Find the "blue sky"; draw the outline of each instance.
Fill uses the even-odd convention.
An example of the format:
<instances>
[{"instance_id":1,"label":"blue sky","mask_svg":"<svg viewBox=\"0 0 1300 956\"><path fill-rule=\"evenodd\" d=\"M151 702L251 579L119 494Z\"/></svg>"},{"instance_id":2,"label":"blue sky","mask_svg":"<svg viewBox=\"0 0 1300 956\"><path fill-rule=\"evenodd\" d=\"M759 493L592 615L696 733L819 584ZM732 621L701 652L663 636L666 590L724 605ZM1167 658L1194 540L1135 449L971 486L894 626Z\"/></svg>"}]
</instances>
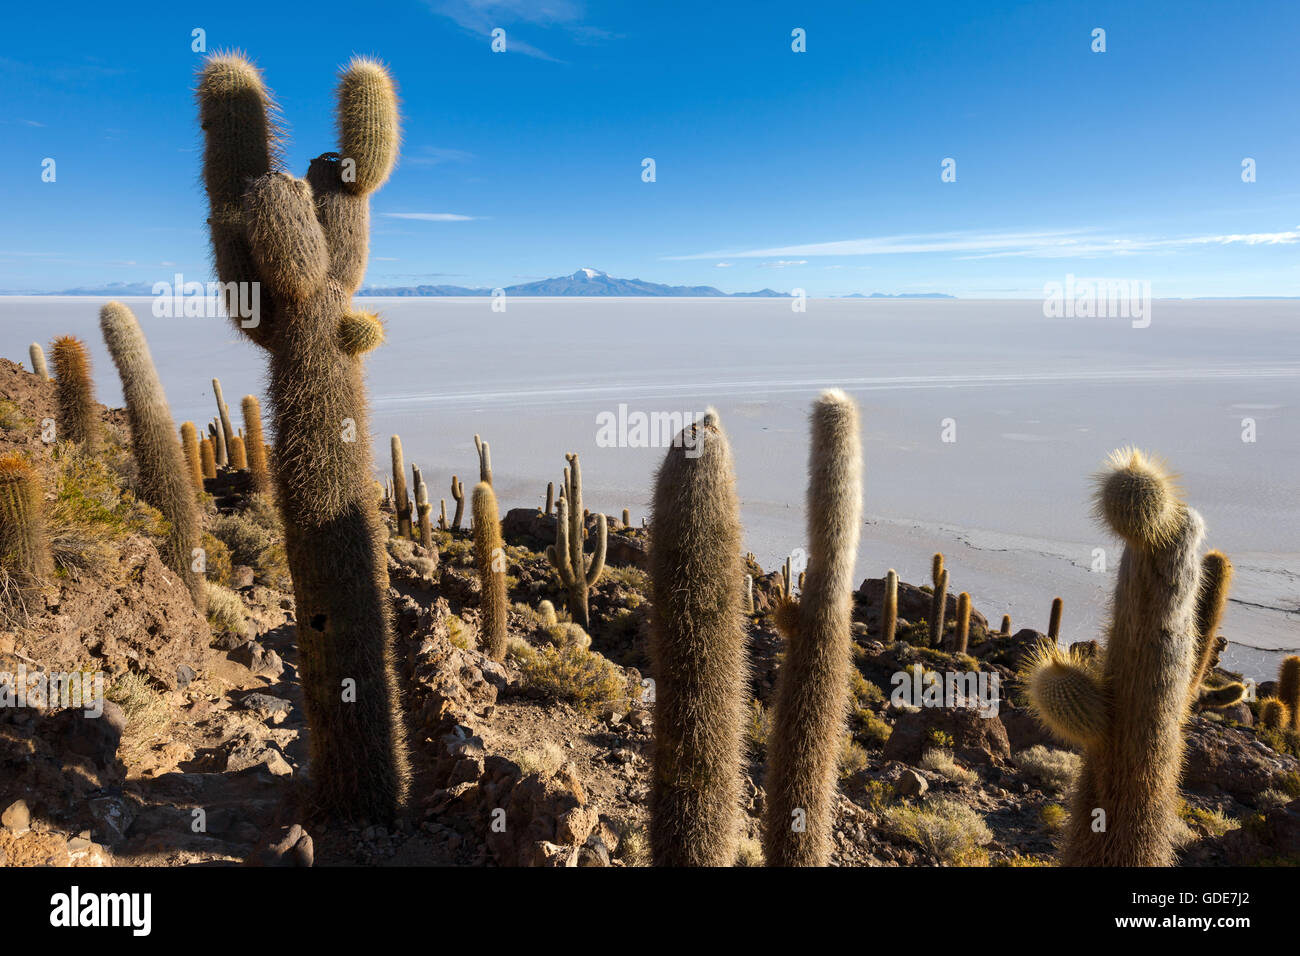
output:
<instances>
[{"instance_id":1,"label":"blue sky","mask_svg":"<svg viewBox=\"0 0 1300 956\"><path fill-rule=\"evenodd\" d=\"M1300 295L1299 5L1291 0L1228 2L816 3L623 3L568 0L316 2L291 15L286 4L228 2L142 12L76 0L58 5L10 5L0 46L0 210L0 290L20 291L209 276L192 84L201 55L191 50L193 28L205 29L208 50L241 47L259 62L285 113L288 169L301 176L311 156L333 149L332 102L335 70L354 53L376 54L391 64L403 98L405 142L399 169L374 199L369 284L498 286L595 267L619 276L740 290L805 288L810 295L939 291L965 296L1040 296L1045 283L1074 275L1150 280L1154 295ZM506 53L490 50L492 28L506 30ZM956 160L956 182L941 182L943 159ZM656 182L641 181L644 157L656 160ZM1106 53L1090 50L1096 27L1106 30ZM794 28L806 30L806 53L791 50ZM1245 157L1256 160L1256 182L1241 181ZM56 160L56 182L40 179L46 157Z\"/></svg>"}]
</instances>

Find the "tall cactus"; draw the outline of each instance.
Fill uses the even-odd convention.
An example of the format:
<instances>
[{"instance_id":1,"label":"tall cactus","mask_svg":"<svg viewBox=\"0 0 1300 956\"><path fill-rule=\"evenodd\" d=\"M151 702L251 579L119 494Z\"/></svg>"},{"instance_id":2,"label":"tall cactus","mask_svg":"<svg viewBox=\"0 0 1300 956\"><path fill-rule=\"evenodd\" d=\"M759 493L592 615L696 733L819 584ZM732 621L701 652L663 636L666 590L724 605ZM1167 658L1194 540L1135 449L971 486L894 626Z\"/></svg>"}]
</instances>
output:
<instances>
[{"instance_id":1,"label":"tall cactus","mask_svg":"<svg viewBox=\"0 0 1300 956\"><path fill-rule=\"evenodd\" d=\"M204 575L194 569L194 551L201 546L202 528L191 476L175 428L167 400L144 335L134 314L121 302L110 302L100 310L100 326L106 344L120 375L130 427L133 455L136 464L140 497L161 512L171 527L162 554L163 562L184 581L200 613L206 613L207 603Z\"/></svg>"},{"instance_id":2,"label":"tall cactus","mask_svg":"<svg viewBox=\"0 0 1300 956\"><path fill-rule=\"evenodd\" d=\"M230 465L237 469L241 466L234 462L233 446L236 435L231 422L228 406L225 402L219 378L212 378L212 385L218 409L218 415L222 434L222 438L227 450Z\"/></svg>"},{"instance_id":3,"label":"tall cactus","mask_svg":"<svg viewBox=\"0 0 1300 956\"><path fill-rule=\"evenodd\" d=\"M219 422L214 419L209 425L209 432L212 438L217 467L223 469L229 467L229 449L226 442L225 433Z\"/></svg>"},{"instance_id":4,"label":"tall cactus","mask_svg":"<svg viewBox=\"0 0 1300 956\"><path fill-rule=\"evenodd\" d=\"M432 552L434 547L432 536L431 505L428 494L427 484L422 480L417 485L416 501L417 505L420 539L420 543L426 550Z\"/></svg>"},{"instance_id":5,"label":"tall cactus","mask_svg":"<svg viewBox=\"0 0 1300 956\"><path fill-rule=\"evenodd\" d=\"M934 586L931 601L931 607L929 619L928 640L929 646L937 648L941 646L945 630L947 606L947 595L949 576L942 553L935 553L932 560L932 580Z\"/></svg>"},{"instance_id":6,"label":"tall cactus","mask_svg":"<svg viewBox=\"0 0 1300 956\"><path fill-rule=\"evenodd\" d=\"M1010 636L1012 624L1011 619L1009 614L1004 614L1000 627L999 634L1003 636Z\"/></svg>"},{"instance_id":7,"label":"tall cactus","mask_svg":"<svg viewBox=\"0 0 1300 956\"><path fill-rule=\"evenodd\" d=\"M246 395L241 401L241 408L245 432L244 444L254 493L267 494L271 492L271 483L263 428L260 401L253 395Z\"/></svg>"},{"instance_id":8,"label":"tall cactus","mask_svg":"<svg viewBox=\"0 0 1300 956\"><path fill-rule=\"evenodd\" d=\"M16 453L0 458L0 567L21 587L37 586L50 576L54 570L49 539L45 531L43 493L40 476L24 458Z\"/></svg>"},{"instance_id":9,"label":"tall cactus","mask_svg":"<svg viewBox=\"0 0 1300 956\"><path fill-rule=\"evenodd\" d=\"M554 505L554 482L548 482L545 500L545 506L543 514L547 516L551 515Z\"/></svg>"},{"instance_id":10,"label":"tall cactus","mask_svg":"<svg viewBox=\"0 0 1300 956\"><path fill-rule=\"evenodd\" d=\"M457 476L453 475L451 482L451 494L456 504L453 518L451 524L451 530L460 530L463 518L465 499L463 485ZM445 523L445 507L444 509L444 525Z\"/></svg>"},{"instance_id":11,"label":"tall cactus","mask_svg":"<svg viewBox=\"0 0 1300 956\"><path fill-rule=\"evenodd\" d=\"M387 558L371 477L372 463L361 349L378 345L383 331L374 315L353 311L351 298L362 282L367 259L369 194L385 182L396 159L399 136L395 88L385 68L374 60L354 59L339 76L337 113L341 149L313 159L305 180L276 170L278 152L270 97L256 68L238 54L209 57L201 73L197 93L205 139L204 176L211 210L210 225L216 267L222 283L260 283L257 316L236 318L236 324L270 356L269 394L276 440L274 478L294 587L315 805L347 819L391 820L404 802L410 768L397 701L388 589Z\"/></svg>"},{"instance_id":12,"label":"tall cactus","mask_svg":"<svg viewBox=\"0 0 1300 956\"><path fill-rule=\"evenodd\" d=\"M1300 656L1290 655L1284 659L1280 667L1277 685L1277 696L1287 709L1289 729L1300 731Z\"/></svg>"},{"instance_id":13,"label":"tall cactus","mask_svg":"<svg viewBox=\"0 0 1300 956\"><path fill-rule=\"evenodd\" d=\"M1062 863L1079 866L1159 866L1173 863L1177 789L1183 748L1182 724L1186 716L1195 663L1195 608L1200 580L1198 552L1204 532L1201 517L1185 503L1162 466L1134 448L1115 451L1098 481L1097 510L1124 543L1106 649L1100 671L1083 656L1044 642L1026 667L1025 679L1033 707L1050 730L1085 750L1071 816L1065 832Z\"/></svg>"},{"instance_id":14,"label":"tall cactus","mask_svg":"<svg viewBox=\"0 0 1300 956\"><path fill-rule=\"evenodd\" d=\"M569 595L569 609L576 622L585 630L589 630L588 592L597 582L603 570L607 545L607 517L602 513L597 516L597 531L594 552L589 560L585 558L583 550L584 530L581 475L577 453L567 453L566 458L570 465L564 470L564 492L558 504L556 545L546 547L546 556L558 574ZM487 445L484 441L481 446L485 457ZM489 478L490 476L490 459L486 459Z\"/></svg>"},{"instance_id":15,"label":"tall cactus","mask_svg":"<svg viewBox=\"0 0 1300 956\"><path fill-rule=\"evenodd\" d=\"M769 749L764 847L767 863L776 866L825 866L830 856L837 768L846 714L851 645L852 581L861 523L863 466L857 405L844 392L833 389L820 396L813 406L808 497L809 558L806 587L800 597L795 625L787 632L788 648L779 675Z\"/></svg>"},{"instance_id":16,"label":"tall cactus","mask_svg":"<svg viewBox=\"0 0 1300 956\"><path fill-rule=\"evenodd\" d=\"M492 468L489 444L476 433L474 439L477 453L479 458L480 470L480 481L485 482L490 485L492 484Z\"/></svg>"},{"instance_id":17,"label":"tall cactus","mask_svg":"<svg viewBox=\"0 0 1300 956\"><path fill-rule=\"evenodd\" d=\"M393 490L397 522L397 533L399 537L410 538L412 534L411 504L407 488L403 450L400 436L393 435L390 442L393 479Z\"/></svg>"},{"instance_id":18,"label":"tall cactus","mask_svg":"<svg viewBox=\"0 0 1300 956\"><path fill-rule=\"evenodd\" d=\"M895 640L898 616L898 577L896 571L891 568L887 573L885 581L884 600L882 611L882 628L881 639L886 645L892 644Z\"/></svg>"},{"instance_id":19,"label":"tall cactus","mask_svg":"<svg viewBox=\"0 0 1300 956\"><path fill-rule=\"evenodd\" d=\"M214 443L211 438L204 438L199 444L201 471L203 479L215 479L217 475Z\"/></svg>"},{"instance_id":20,"label":"tall cactus","mask_svg":"<svg viewBox=\"0 0 1300 956\"><path fill-rule=\"evenodd\" d=\"M952 648L957 654L965 654L968 649L971 612L971 599L968 592L963 591L959 594L957 604L957 619Z\"/></svg>"},{"instance_id":21,"label":"tall cactus","mask_svg":"<svg viewBox=\"0 0 1300 956\"><path fill-rule=\"evenodd\" d=\"M1217 665L1219 650L1223 642L1218 633L1220 624L1226 605L1234 567L1226 556L1218 550L1210 550L1201 560L1201 585L1196 608L1196 643L1194 675L1190 687L1190 695L1195 705L1202 708L1218 709L1238 703L1245 695L1245 687L1238 682L1212 688L1205 686L1206 680Z\"/></svg>"},{"instance_id":22,"label":"tall cactus","mask_svg":"<svg viewBox=\"0 0 1300 956\"><path fill-rule=\"evenodd\" d=\"M203 480L204 476L196 426L188 421L181 426L180 433L181 444L186 463L187 471L191 484L195 492L202 493L204 489Z\"/></svg>"},{"instance_id":23,"label":"tall cactus","mask_svg":"<svg viewBox=\"0 0 1300 956\"><path fill-rule=\"evenodd\" d=\"M748 669L741 605L741 529L730 447L715 412L710 410L699 423L691 424L670 447L656 477L651 524L654 544L649 557L654 596L650 652L656 678L654 768L650 798L650 843L656 866L731 866L738 847L743 720Z\"/></svg>"},{"instance_id":24,"label":"tall cactus","mask_svg":"<svg viewBox=\"0 0 1300 956\"><path fill-rule=\"evenodd\" d=\"M1047 636L1051 641L1055 642L1059 640L1063 611L1063 599L1058 596L1053 599L1050 611L1048 631Z\"/></svg>"},{"instance_id":25,"label":"tall cactus","mask_svg":"<svg viewBox=\"0 0 1300 956\"><path fill-rule=\"evenodd\" d=\"M231 437L229 446L231 467L237 471L247 471L249 466L244 439L239 435L235 435Z\"/></svg>"},{"instance_id":26,"label":"tall cactus","mask_svg":"<svg viewBox=\"0 0 1300 956\"><path fill-rule=\"evenodd\" d=\"M34 342L29 345L29 355L32 366L33 373L43 380L49 380L50 377L44 351L39 343Z\"/></svg>"},{"instance_id":27,"label":"tall cactus","mask_svg":"<svg viewBox=\"0 0 1300 956\"><path fill-rule=\"evenodd\" d=\"M72 336L63 336L53 341L52 356L55 368L57 389L57 424L59 440L81 443L87 454L93 454L97 449L99 427L89 355L84 343Z\"/></svg>"},{"instance_id":28,"label":"tall cactus","mask_svg":"<svg viewBox=\"0 0 1300 956\"><path fill-rule=\"evenodd\" d=\"M482 618L481 637L484 651L495 660L504 660L507 640L507 594L505 578L505 557L497 502L491 485L481 481L473 490L472 501L475 558L480 577Z\"/></svg>"}]
</instances>

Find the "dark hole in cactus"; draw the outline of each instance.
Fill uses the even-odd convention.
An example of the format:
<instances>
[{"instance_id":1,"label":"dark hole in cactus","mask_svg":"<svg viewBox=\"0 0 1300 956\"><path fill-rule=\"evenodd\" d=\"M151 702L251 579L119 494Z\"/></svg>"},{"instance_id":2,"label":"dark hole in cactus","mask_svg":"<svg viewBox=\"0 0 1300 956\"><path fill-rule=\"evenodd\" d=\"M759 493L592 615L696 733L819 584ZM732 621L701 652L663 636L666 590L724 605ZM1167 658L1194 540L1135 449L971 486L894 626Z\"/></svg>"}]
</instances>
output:
<instances>
[{"instance_id":1,"label":"dark hole in cactus","mask_svg":"<svg viewBox=\"0 0 1300 956\"><path fill-rule=\"evenodd\" d=\"M327 618L326 614L317 614L310 619L310 626L317 631L323 633L325 629Z\"/></svg>"}]
</instances>

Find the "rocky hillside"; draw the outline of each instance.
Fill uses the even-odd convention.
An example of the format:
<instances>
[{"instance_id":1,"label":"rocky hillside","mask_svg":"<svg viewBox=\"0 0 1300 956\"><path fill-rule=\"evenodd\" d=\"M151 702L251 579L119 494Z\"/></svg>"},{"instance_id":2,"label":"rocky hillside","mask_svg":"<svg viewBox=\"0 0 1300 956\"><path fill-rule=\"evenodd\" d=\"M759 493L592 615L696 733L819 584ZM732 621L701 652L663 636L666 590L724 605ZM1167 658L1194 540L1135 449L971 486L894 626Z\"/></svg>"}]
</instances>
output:
<instances>
[{"instance_id":1,"label":"rocky hillside","mask_svg":"<svg viewBox=\"0 0 1300 956\"><path fill-rule=\"evenodd\" d=\"M122 413L100 410L109 448L92 460L41 440L41 421L54 416L54 387L9 361L0 361L0 454L18 452L33 461L42 476L57 573L50 588L6 602L0 629L0 672L103 672L108 702L100 719L58 706L0 707L0 861L12 865L343 864L517 866L636 866L648 863L646 828L655 682L647 651L650 603L646 533L609 517L608 566L590 594L590 628L581 629L560 612L566 595L542 550L555 539L555 519L534 509L512 510L503 519L509 598L507 655L500 663L479 651L480 589L467 530L438 530L432 551L398 536L390 509L388 553L402 698L415 772L409 811L394 825L339 826L317 817L307 799L307 745L297 668L294 606L275 509L236 471L209 480L203 506L211 604L206 621L195 612L183 582L161 562L162 516L136 499ZM833 860L838 865L1050 865L1079 758L1031 718L1015 676L1026 654L1045 638L1036 631L1000 634L973 610L966 655L924 646L930 589L899 583L897 641L881 643L884 581L869 578L855 591L851 717L842 743ZM1247 702L1190 719L1181 800L1181 861L1188 865L1300 862L1300 736L1256 728L1259 704ZM769 712L784 645L773 621L781 573L766 573L750 560L755 595L747 623L752 667L742 864L762 864L759 840ZM978 711L968 696L921 708L893 698L899 675L974 674L1000 689L996 714Z\"/></svg>"}]
</instances>

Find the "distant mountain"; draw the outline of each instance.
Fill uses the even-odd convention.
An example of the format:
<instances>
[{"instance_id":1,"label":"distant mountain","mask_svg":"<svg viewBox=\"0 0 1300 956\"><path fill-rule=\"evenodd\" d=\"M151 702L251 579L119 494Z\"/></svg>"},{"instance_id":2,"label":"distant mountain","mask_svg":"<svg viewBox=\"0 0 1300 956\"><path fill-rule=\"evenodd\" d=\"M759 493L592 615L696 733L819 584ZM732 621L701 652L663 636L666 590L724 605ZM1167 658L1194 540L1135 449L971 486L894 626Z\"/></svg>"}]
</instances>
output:
<instances>
[{"instance_id":1,"label":"distant mountain","mask_svg":"<svg viewBox=\"0 0 1300 956\"><path fill-rule=\"evenodd\" d=\"M620 279L591 268L582 268L571 275L546 279L503 287L507 296L534 297L786 297L786 294L769 289L752 292L728 294L710 286L672 286L635 279ZM411 287L365 287L358 294L364 296L489 296L493 291L489 289L438 285L422 285Z\"/></svg>"},{"instance_id":2,"label":"distant mountain","mask_svg":"<svg viewBox=\"0 0 1300 956\"><path fill-rule=\"evenodd\" d=\"M957 297L948 294L940 293L914 293L888 294L876 292L867 295L860 293L854 293L840 297L843 298L900 299L953 299Z\"/></svg>"},{"instance_id":3,"label":"distant mountain","mask_svg":"<svg viewBox=\"0 0 1300 956\"><path fill-rule=\"evenodd\" d=\"M148 296L153 295L153 283L147 282L114 282L103 286L91 287L82 287L52 292L8 293L16 294L63 296L133 297Z\"/></svg>"}]
</instances>

